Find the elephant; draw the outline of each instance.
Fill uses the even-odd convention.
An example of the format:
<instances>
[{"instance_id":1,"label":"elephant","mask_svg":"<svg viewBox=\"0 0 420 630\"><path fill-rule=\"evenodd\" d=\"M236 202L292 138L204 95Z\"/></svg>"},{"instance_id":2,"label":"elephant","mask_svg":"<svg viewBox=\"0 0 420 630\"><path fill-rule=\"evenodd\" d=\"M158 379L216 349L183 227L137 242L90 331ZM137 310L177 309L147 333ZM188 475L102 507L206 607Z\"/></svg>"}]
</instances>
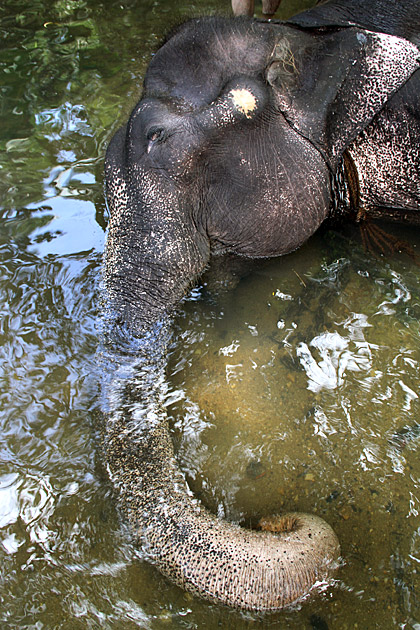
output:
<instances>
[{"instance_id":1,"label":"elephant","mask_svg":"<svg viewBox=\"0 0 420 630\"><path fill-rule=\"evenodd\" d=\"M371 216L419 224L420 178L419 160L420 28L420 1L404 0L328 0L284 22L211 16L190 20L173 30L153 57L145 76L143 92L126 125L112 137L105 159L106 196L110 214L104 263L104 411L103 446L107 469L119 495L121 507L148 559L166 576L186 590L212 601L248 610L275 611L290 605L310 593L316 583L329 578L338 565L340 546L333 529L320 517L296 513L268 520L267 531L249 530L215 517L192 496L175 458L163 404L165 352L171 332L171 318L175 307L209 265L209 260L227 254L255 260L284 255L300 247L328 218L364 220Z\"/></svg>"}]
</instances>

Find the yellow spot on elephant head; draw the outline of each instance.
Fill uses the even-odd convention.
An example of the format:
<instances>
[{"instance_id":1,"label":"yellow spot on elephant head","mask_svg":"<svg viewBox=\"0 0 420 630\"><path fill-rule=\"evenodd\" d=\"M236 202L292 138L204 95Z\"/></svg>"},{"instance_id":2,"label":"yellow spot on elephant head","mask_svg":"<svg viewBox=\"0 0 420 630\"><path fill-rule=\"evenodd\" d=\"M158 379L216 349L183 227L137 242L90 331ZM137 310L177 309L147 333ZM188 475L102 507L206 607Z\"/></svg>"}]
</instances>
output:
<instances>
[{"instance_id":1,"label":"yellow spot on elephant head","mask_svg":"<svg viewBox=\"0 0 420 630\"><path fill-rule=\"evenodd\" d=\"M255 96L248 90L243 88L241 89L235 89L231 90L230 95L232 99L234 107L248 118L251 118L253 113L256 109L257 105L257 101Z\"/></svg>"}]
</instances>

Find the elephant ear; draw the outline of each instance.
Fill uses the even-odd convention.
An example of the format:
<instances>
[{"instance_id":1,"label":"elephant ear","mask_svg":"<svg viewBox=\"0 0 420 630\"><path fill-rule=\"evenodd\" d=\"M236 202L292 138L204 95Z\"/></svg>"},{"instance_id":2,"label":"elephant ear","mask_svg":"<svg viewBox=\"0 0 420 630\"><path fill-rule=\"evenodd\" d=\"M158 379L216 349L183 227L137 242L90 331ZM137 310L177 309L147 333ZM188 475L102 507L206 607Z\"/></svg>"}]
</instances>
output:
<instances>
[{"instance_id":1,"label":"elephant ear","mask_svg":"<svg viewBox=\"0 0 420 630\"><path fill-rule=\"evenodd\" d=\"M420 15L418 2L411 0L323 0L314 7L296 15L289 19L288 23L294 24L304 28L315 28L337 26L355 26L359 28L382 33L386 33L407 39L418 45L420 29Z\"/></svg>"},{"instance_id":2,"label":"elephant ear","mask_svg":"<svg viewBox=\"0 0 420 630\"><path fill-rule=\"evenodd\" d=\"M342 154L355 138L368 124L389 99L410 77L420 66L418 49L408 41L389 35L362 30L357 28L331 29L307 31L283 25L266 71L267 82L274 88L274 96L277 106L294 129L313 143L322 153L332 169L336 168Z\"/></svg>"}]
</instances>

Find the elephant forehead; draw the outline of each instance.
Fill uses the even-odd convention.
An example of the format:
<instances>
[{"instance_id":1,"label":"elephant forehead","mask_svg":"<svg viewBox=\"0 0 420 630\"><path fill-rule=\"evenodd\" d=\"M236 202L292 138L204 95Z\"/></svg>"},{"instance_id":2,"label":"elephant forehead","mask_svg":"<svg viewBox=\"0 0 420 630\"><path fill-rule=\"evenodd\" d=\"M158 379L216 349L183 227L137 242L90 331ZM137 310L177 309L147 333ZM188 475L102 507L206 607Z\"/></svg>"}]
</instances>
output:
<instances>
[{"instance_id":1,"label":"elephant forehead","mask_svg":"<svg viewBox=\"0 0 420 630\"><path fill-rule=\"evenodd\" d=\"M232 77L239 75L257 76L264 67L272 49L274 40L274 25L247 20L239 20L213 17L192 20L181 26L156 54L150 63L145 79L145 93L155 95L180 99L196 108L214 101L223 87Z\"/></svg>"}]
</instances>

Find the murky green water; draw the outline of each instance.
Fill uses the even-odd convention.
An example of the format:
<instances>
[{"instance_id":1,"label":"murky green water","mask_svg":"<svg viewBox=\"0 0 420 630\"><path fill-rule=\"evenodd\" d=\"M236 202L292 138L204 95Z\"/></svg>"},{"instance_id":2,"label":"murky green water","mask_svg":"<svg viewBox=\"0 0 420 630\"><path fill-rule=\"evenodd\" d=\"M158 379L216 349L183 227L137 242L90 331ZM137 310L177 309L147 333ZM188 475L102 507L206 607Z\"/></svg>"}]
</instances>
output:
<instances>
[{"instance_id":1,"label":"murky green water","mask_svg":"<svg viewBox=\"0 0 420 630\"><path fill-rule=\"evenodd\" d=\"M116 3L81 0L3 1L0 11L1 49L0 152L0 436L0 624L2 628L225 628L358 629L420 628L419 589L420 548L419 371L420 267L406 257L378 258L363 251L357 232L320 234L296 254L261 267L228 292L215 288L211 277L184 304L175 323L176 332L168 363L168 405L181 464L195 493L217 514L245 524L254 524L260 516L282 509L316 512L333 525L342 543L343 563L333 587L297 610L264 618L242 614L196 600L170 584L139 557L120 518L97 452L95 434L98 388L95 357L101 256L106 221L102 191L103 154L107 141L136 101L145 67L159 39L171 24L188 15L228 10L224 0L189 3L123 1ZM403 236L419 246L420 235L409 229Z\"/></svg>"}]
</instances>

